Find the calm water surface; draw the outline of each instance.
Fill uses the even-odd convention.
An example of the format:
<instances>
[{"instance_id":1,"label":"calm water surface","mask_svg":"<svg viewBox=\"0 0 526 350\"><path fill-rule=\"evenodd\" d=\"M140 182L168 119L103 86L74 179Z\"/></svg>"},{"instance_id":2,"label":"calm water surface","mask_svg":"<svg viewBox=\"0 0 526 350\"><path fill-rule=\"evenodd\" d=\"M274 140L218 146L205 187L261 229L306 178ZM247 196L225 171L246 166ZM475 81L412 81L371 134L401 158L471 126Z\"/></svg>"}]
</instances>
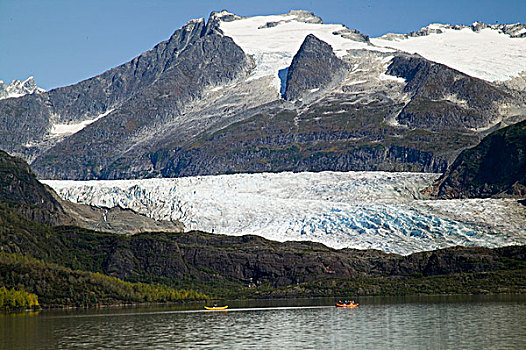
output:
<instances>
[{"instance_id":1,"label":"calm water surface","mask_svg":"<svg viewBox=\"0 0 526 350\"><path fill-rule=\"evenodd\" d=\"M149 308L61 311L44 311L37 314L0 315L0 349L191 349L195 348L236 349L526 349L526 296L465 296L461 297L429 297L396 299L390 298L361 298L359 309L340 309L333 306L333 300L304 300L241 302L230 302L230 311L204 311L200 305L166 308Z\"/></svg>"}]
</instances>

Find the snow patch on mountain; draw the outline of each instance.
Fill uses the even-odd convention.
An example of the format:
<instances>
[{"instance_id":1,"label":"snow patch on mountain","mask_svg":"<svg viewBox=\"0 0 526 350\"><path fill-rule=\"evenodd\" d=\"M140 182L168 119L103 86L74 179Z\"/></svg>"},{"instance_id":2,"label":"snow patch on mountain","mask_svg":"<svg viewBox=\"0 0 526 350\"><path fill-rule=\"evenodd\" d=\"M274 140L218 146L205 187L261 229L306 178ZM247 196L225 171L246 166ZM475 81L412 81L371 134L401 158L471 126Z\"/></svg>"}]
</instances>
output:
<instances>
[{"instance_id":1,"label":"snow patch on mountain","mask_svg":"<svg viewBox=\"0 0 526 350\"><path fill-rule=\"evenodd\" d=\"M8 98L15 98L23 96L27 94L40 93L46 92L45 90L37 86L32 76L24 81L17 80L13 80L9 85L5 84L4 82L0 80L0 100Z\"/></svg>"},{"instance_id":2,"label":"snow patch on mountain","mask_svg":"<svg viewBox=\"0 0 526 350\"><path fill-rule=\"evenodd\" d=\"M251 17L247 18L227 16L228 21L220 21L220 28L226 36L231 37L247 54L252 55L256 63L256 69L248 79L257 79L267 76L273 76L271 86L279 92L281 84L278 72L289 67L295 54L296 54L307 35L312 34L321 40L331 45L336 55L341 58L347 54L347 50L356 49L364 49L382 52L391 52L392 50L381 47L376 47L367 42L357 41L340 33L351 31L343 25L335 24L323 24L319 18L305 11L292 11L288 14Z\"/></svg>"},{"instance_id":3,"label":"snow patch on mountain","mask_svg":"<svg viewBox=\"0 0 526 350\"><path fill-rule=\"evenodd\" d=\"M85 120L80 122L72 123L56 123L51 125L50 135L52 138L69 136L70 135L78 132L83 129L87 126L102 118L106 116L114 110L110 109L94 118Z\"/></svg>"},{"instance_id":4,"label":"snow patch on mountain","mask_svg":"<svg viewBox=\"0 0 526 350\"><path fill-rule=\"evenodd\" d=\"M405 34L388 34L378 38L370 39L371 43L380 47L391 48L411 53L417 53L429 60L444 64L471 76L490 81L505 81L517 76L526 69L526 37L519 37L522 33L517 25L512 25L496 27L475 23L471 26L455 26L439 24L433 24L409 35Z\"/></svg>"},{"instance_id":5,"label":"snow patch on mountain","mask_svg":"<svg viewBox=\"0 0 526 350\"><path fill-rule=\"evenodd\" d=\"M404 254L459 245L496 247L513 244L526 244L526 208L515 201L502 199L466 200L424 200L419 191L432 183L438 174L370 172L322 172L318 173L279 173L243 174L165 179L97 181L43 181L53 188L65 199L75 202L108 207L119 206L132 209L156 219L182 221L187 230L198 230L231 235L253 234L280 241L293 240L307 240L320 242L335 248L379 249L388 252Z\"/></svg>"}]
</instances>

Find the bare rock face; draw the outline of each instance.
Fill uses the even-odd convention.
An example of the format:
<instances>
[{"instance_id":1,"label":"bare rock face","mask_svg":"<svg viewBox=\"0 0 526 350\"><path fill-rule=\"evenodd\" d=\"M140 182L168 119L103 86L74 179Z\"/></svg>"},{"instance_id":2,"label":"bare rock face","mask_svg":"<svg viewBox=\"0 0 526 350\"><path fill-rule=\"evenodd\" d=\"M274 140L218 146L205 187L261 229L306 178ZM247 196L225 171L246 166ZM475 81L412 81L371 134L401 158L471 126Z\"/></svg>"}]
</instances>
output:
<instances>
[{"instance_id":1,"label":"bare rock face","mask_svg":"<svg viewBox=\"0 0 526 350\"><path fill-rule=\"evenodd\" d=\"M33 221L50 225L57 225L71 223L72 221L67 215L59 200L53 190L38 181L28 165L21 159L9 156L6 152L0 151L0 201L15 206L15 209L27 219Z\"/></svg>"},{"instance_id":2,"label":"bare rock face","mask_svg":"<svg viewBox=\"0 0 526 350\"><path fill-rule=\"evenodd\" d=\"M187 48L178 56L176 64L165 71L151 86L145 87L127 100L126 106L111 113L100 121L97 128L91 127L86 129L52 148L35 160L32 165L36 172L55 179L63 177L93 179L104 177L103 170L113 163L120 163L119 158L132 147L147 147L136 145L137 141L151 136L159 128L161 133L170 132L169 128L162 128L162 124L167 124L178 116L184 114L185 104L190 101L199 99L205 87L227 83L247 69L249 62L242 50L229 38L214 34L210 34L197 39L195 43ZM121 163L117 168L127 166Z\"/></svg>"},{"instance_id":3,"label":"bare rock face","mask_svg":"<svg viewBox=\"0 0 526 350\"><path fill-rule=\"evenodd\" d=\"M207 23L202 19L191 21L173 34L170 38L130 61L96 76L73 85L55 89L41 95L28 95L15 99L0 100L0 147L12 154L16 154L33 163L38 156L48 150L50 154L45 160L37 160L33 168L38 174L42 174L46 163L55 161L54 154L73 151L72 147L82 147L74 151L90 158L89 163L100 163L92 161L96 152L107 157L110 149L117 153L132 146L139 135L183 113L185 104L199 98L205 87L228 83L236 76L250 69L252 62L232 40L218 32L216 20L212 20ZM49 149L63 140L49 135L52 124L72 124L87 120L92 120L103 113L108 113L106 120L90 134L83 135L77 140L56 150ZM76 177L94 178L98 175L96 169L90 169L89 164L81 164L86 170ZM67 164L73 172L77 165ZM52 176L52 172L47 172L46 177ZM102 163L114 160L110 157ZM102 148L107 141L108 149ZM120 145L111 148L111 143ZM105 164L98 164L99 169Z\"/></svg>"},{"instance_id":4,"label":"bare rock face","mask_svg":"<svg viewBox=\"0 0 526 350\"><path fill-rule=\"evenodd\" d=\"M117 207L110 208L98 207L73 203L66 201L61 201L66 212L74 221L73 223L81 227L101 232L123 233L128 234L135 234L147 232L183 232L184 228L183 224L177 221L158 221L137 213L134 210Z\"/></svg>"},{"instance_id":5,"label":"bare rock face","mask_svg":"<svg viewBox=\"0 0 526 350\"><path fill-rule=\"evenodd\" d=\"M406 79L407 84L404 90L412 94L412 99L399 114L397 119L399 123L407 126L434 130L455 129L462 129L466 130L484 127L496 120L499 114L499 102L505 101L511 97L508 93L483 80L472 77L449 68L443 65L429 61L419 56L407 55L399 55L394 58L388 69L388 74L397 76Z\"/></svg>"},{"instance_id":6,"label":"bare rock face","mask_svg":"<svg viewBox=\"0 0 526 350\"><path fill-rule=\"evenodd\" d=\"M431 192L435 195L444 198L465 198L492 197L496 196L526 198L526 120L495 132L484 138L480 144L473 148L463 151L455 161L442 176L438 179Z\"/></svg>"},{"instance_id":7,"label":"bare rock face","mask_svg":"<svg viewBox=\"0 0 526 350\"><path fill-rule=\"evenodd\" d=\"M294 100L302 98L304 95L315 89L323 89L336 80L341 80L348 66L334 54L331 46L310 33L305 39L300 48L294 57L287 74L286 86L284 94L284 98L288 100Z\"/></svg>"}]
</instances>

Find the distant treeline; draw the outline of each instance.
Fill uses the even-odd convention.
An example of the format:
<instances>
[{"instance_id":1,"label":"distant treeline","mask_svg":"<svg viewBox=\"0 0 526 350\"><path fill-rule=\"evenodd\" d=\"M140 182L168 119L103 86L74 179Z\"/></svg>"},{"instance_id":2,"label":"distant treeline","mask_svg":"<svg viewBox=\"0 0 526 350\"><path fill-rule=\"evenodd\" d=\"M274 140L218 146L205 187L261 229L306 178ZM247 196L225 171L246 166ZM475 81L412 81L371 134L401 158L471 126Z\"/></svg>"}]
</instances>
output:
<instances>
[{"instance_id":1,"label":"distant treeline","mask_svg":"<svg viewBox=\"0 0 526 350\"><path fill-rule=\"evenodd\" d=\"M20 307L32 307L38 304L38 298L43 306L52 307L72 306L77 307L86 307L98 305L155 302L176 302L184 300L203 300L208 299L207 295L191 290L175 289L159 284L133 283L99 273L95 273L70 269L66 267L36 259L31 257L14 254L0 253L0 284L6 292L5 303L8 307L13 304ZM6 288L22 289L30 292L11 290Z\"/></svg>"},{"instance_id":2,"label":"distant treeline","mask_svg":"<svg viewBox=\"0 0 526 350\"><path fill-rule=\"evenodd\" d=\"M0 287L0 310L6 310L29 309L38 308L39 306L38 297L34 294L26 292L22 290L15 290L14 288L8 289L4 287Z\"/></svg>"}]
</instances>

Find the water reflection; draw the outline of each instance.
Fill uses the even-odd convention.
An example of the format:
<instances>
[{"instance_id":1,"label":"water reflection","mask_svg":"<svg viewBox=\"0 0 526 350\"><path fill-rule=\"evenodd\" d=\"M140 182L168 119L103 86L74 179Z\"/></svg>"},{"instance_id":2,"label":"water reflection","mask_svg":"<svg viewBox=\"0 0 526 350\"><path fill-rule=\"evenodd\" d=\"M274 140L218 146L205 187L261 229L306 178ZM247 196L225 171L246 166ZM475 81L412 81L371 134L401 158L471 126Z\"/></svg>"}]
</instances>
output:
<instances>
[{"instance_id":1,"label":"water reflection","mask_svg":"<svg viewBox=\"0 0 526 350\"><path fill-rule=\"evenodd\" d=\"M373 298L361 298L359 309L347 309L335 308L332 300L309 300L228 302L233 309L229 311L203 311L201 305L187 305L183 307L76 311L45 311L36 316L0 317L0 348L5 349L175 349L205 348L244 349L417 349L513 349L526 348L526 296L475 297Z\"/></svg>"}]
</instances>

